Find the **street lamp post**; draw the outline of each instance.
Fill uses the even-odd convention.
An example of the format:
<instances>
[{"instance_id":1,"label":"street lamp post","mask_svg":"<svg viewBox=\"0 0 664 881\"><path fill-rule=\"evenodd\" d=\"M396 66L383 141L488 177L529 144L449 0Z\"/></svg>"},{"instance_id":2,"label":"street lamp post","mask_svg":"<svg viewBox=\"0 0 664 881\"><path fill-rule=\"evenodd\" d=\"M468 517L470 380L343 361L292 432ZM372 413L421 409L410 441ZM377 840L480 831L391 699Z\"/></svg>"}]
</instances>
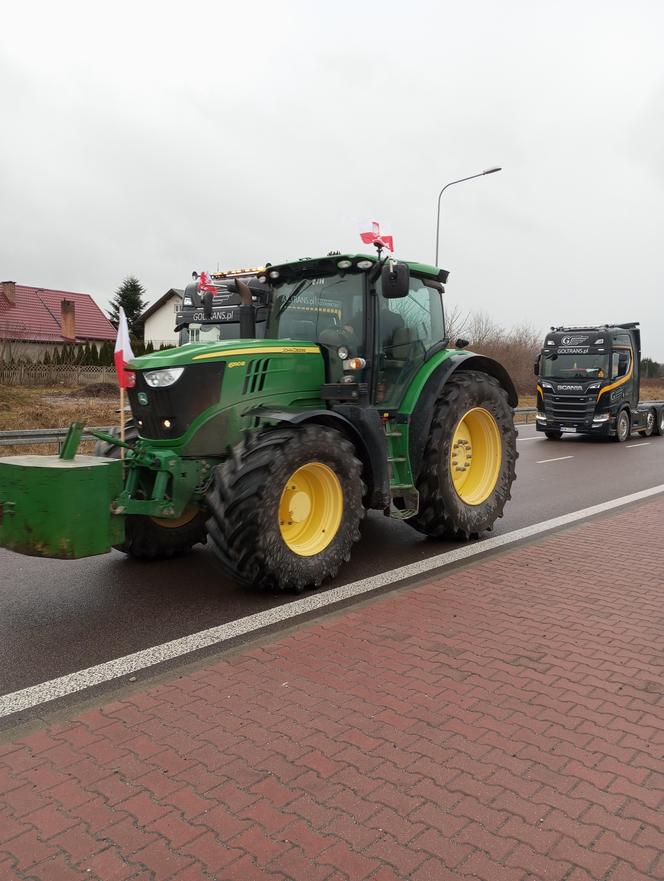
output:
<instances>
[{"instance_id":1,"label":"street lamp post","mask_svg":"<svg viewBox=\"0 0 664 881\"><path fill-rule=\"evenodd\" d=\"M438 266L439 243L440 211L441 198L445 190L452 185L456 184L482 176L501 171L501 167L491 167L479 173L457 180L450 182L443 187L438 195L437 212L436 235L435 266Z\"/></svg>"}]
</instances>

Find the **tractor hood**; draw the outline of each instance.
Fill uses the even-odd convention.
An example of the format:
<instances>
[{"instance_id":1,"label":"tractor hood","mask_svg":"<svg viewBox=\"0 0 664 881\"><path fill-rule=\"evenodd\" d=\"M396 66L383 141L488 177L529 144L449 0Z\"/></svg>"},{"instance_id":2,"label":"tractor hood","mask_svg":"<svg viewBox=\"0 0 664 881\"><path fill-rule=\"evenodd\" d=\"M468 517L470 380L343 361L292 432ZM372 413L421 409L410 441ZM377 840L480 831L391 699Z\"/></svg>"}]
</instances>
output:
<instances>
[{"instance_id":1,"label":"tractor hood","mask_svg":"<svg viewBox=\"0 0 664 881\"><path fill-rule=\"evenodd\" d=\"M241 340L237 339L214 343L192 343L176 348L162 350L133 359L129 365L130 369L140 371L154 370L194 364L202 364L233 359L240 359L244 356L290 354L321 354L318 344L298 341L260 339L256 340Z\"/></svg>"}]
</instances>

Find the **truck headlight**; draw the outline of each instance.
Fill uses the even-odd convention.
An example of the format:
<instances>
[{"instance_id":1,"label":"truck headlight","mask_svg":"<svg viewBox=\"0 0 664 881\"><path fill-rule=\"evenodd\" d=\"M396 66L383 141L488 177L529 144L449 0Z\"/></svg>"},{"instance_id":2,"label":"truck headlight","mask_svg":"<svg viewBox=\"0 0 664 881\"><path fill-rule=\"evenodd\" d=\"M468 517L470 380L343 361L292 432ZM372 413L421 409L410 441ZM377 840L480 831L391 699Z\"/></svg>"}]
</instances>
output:
<instances>
[{"instance_id":1,"label":"truck headlight","mask_svg":"<svg viewBox=\"0 0 664 881\"><path fill-rule=\"evenodd\" d=\"M595 415L593 418L593 423L602 423L607 422L610 418L610 413L605 413L603 414Z\"/></svg>"},{"instance_id":2,"label":"truck headlight","mask_svg":"<svg viewBox=\"0 0 664 881\"><path fill-rule=\"evenodd\" d=\"M184 367L175 367L149 371L144 373L145 380L150 387L155 388L161 388L173 385L180 377L184 371Z\"/></svg>"},{"instance_id":3,"label":"truck headlight","mask_svg":"<svg viewBox=\"0 0 664 881\"><path fill-rule=\"evenodd\" d=\"M546 422L546 415L540 412L536 413L536 421Z\"/></svg>"}]
</instances>

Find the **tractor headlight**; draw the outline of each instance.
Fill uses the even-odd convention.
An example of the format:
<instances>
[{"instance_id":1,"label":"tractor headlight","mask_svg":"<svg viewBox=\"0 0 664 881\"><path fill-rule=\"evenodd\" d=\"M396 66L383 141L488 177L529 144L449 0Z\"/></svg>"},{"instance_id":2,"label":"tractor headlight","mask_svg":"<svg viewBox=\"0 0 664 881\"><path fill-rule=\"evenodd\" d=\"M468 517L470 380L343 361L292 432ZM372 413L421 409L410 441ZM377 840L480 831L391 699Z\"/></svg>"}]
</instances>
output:
<instances>
[{"instance_id":1,"label":"tractor headlight","mask_svg":"<svg viewBox=\"0 0 664 881\"><path fill-rule=\"evenodd\" d=\"M184 367L175 367L149 371L144 373L145 380L150 387L155 388L161 388L173 385L180 377L184 371Z\"/></svg>"},{"instance_id":2,"label":"tractor headlight","mask_svg":"<svg viewBox=\"0 0 664 881\"><path fill-rule=\"evenodd\" d=\"M342 345L337 348L337 354L340 360L345 361L349 356L349 351L348 346Z\"/></svg>"}]
</instances>

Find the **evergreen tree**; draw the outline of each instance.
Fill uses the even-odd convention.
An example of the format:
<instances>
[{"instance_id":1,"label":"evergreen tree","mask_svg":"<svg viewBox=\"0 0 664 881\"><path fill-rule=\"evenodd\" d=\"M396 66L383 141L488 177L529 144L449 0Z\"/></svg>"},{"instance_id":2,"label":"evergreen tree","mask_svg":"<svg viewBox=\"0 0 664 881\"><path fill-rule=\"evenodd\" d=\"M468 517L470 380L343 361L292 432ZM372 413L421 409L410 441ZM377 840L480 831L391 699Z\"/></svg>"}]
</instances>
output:
<instances>
[{"instance_id":1,"label":"evergreen tree","mask_svg":"<svg viewBox=\"0 0 664 881\"><path fill-rule=\"evenodd\" d=\"M49 366L51 363L51 359L50 354L48 349L46 349L46 350L43 357L42 364L45 366Z\"/></svg>"},{"instance_id":2,"label":"evergreen tree","mask_svg":"<svg viewBox=\"0 0 664 881\"><path fill-rule=\"evenodd\" d=\"M133 276L127 276L116 291L108 312L111 323L117 328L119 321L119 307L123 308L126 316L130 332L137 333L140 328L136 326L139 317L148 304L142 299L146 291L137 278Z\"/></svg>"}]
</instances>

